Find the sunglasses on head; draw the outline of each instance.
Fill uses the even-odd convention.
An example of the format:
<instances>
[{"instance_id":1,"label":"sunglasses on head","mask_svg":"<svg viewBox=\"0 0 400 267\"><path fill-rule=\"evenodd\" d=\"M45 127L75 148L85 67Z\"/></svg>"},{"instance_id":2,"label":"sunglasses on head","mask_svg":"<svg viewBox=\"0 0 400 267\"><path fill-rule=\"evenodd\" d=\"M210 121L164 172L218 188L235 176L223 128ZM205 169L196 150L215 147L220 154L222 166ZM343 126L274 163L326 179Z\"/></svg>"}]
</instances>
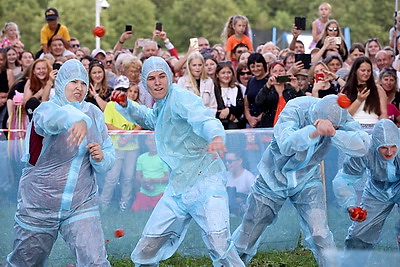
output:
<instances>
[{"instance_id":1,"label":"sunglasses on head","mask_svg":"<svg viewBox=\"0 0 400 267\"><path fill-rule=\"evenodd\" d=\"M218 65L219 66L223 67L228 66L232 66L232 62L230 61L221 61L223 62L219 62Z\"/></svg>"},{"instance_id":2,"label":"sunglasses on head","mask_svg":"<svg viewBox=\"0 0 400 267\"><path fill-rule=\"evenodd\" d=\"M247 75L252 75L251 71L247 71L247 72L240 71L239 74L241 76L246 74Z\"/></svg>"},{"instance_id":3,"label":"sunglasses on head","mask_svg":"<svg viewBox=\"0 0 400 267\"><path fill-rule=\"evenodd\" d=\"M378 38L370 38L365 41L368 43L374 41L378 41Z\"/></svg>"}]
</instances>

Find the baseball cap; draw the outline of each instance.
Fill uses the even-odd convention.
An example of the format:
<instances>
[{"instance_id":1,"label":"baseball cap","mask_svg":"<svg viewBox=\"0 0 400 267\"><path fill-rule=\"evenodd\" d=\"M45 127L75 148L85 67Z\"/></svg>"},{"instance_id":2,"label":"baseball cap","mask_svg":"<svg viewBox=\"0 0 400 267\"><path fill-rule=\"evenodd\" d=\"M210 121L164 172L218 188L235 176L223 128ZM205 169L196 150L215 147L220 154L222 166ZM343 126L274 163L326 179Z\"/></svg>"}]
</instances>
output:
<instances>
[{"instance_id":1,"label":"baseball cap","mask_svg":"<svg viewBox=\"0 0 400 267\"><path fill-rule=\"evenodd\" d=\"M99 53L102 53L105 57L106 55L106 53L103 49L97 48L93 50L91 54L91 57L95 58Z\"/></svg>"},{"instance_id":2,"label":"baseball cap","mask_svg":"<svg viewBox=\"0 0 400 267\"><path fill-rule=\"evenodd\" d=\"M58 11L54 8L49 8L45 11L45 15L46 21L52 20L56 20L57 19L59 15L58 16Z\"/></svg>"},{"instance_id":3,"label":"baseball cap","mask_svg":"<svg viewBox=\"0 0 400 267\"><path fill-rule=\"evenodd\" d=\"M130 85L129 79L125 76L121 75L117 77L114 83L114 90L121 89L121 88L128 89Z\"/></svg>"},{"instance_id":4,"label":"baseball cap","mask_svg":"<svg viewBox=\"0 0 400 267\"><path fill-rule=\"evenodd\" d=\"M297 76L297 75L309 77L307 76L309 75L307 70L306 69L301 69L298 73L294 74Z\"/></svg>"}]
</instances>

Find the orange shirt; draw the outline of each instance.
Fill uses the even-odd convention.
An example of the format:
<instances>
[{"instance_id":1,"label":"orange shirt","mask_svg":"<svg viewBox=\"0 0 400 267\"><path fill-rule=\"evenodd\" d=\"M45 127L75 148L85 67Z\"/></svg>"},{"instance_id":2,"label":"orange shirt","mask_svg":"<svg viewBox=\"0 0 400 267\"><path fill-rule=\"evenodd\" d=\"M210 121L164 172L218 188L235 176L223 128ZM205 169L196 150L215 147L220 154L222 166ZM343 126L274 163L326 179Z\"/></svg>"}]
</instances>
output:
<instances>
[{"instance_id":1,"label":"orange shirt","mask_svg":"<svg viewBox=\"0 0 400 267\"><path fill-rule=\"evenodd\" d=\"M273 125L275 126L275 125L278 120L279 115L285 106L286 105L286 101L283 96L283 95L279 97L278 103L275 116Z\"/></svg>"},{"instance_id":2,"label":"orange shirt","mask_svg":"<svg viewBox=\"0 0 400 267\"><path fill-rule=\"evenodd\" d=\"M240 43L246 44L248 46L249 50L250 51L254 51L251 40L247 35L244 35L242 39L241 40L237 40L235 36L236 35L231 35L228 39L226 44L225 51L230 51L231 53L231 61L235 61L234 56L233 50L236 45Z\"/></svg>"}]
</instances>

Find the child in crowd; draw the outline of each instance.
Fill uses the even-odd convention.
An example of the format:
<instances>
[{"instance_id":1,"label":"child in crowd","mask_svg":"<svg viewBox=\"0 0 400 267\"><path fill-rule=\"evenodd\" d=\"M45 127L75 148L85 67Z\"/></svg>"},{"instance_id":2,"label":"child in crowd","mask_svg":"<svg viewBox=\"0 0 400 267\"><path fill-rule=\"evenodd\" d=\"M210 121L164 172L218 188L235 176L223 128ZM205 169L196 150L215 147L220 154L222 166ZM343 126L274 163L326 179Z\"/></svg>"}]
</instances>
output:
<instances>
[{"instance_id":1,"label":"child in crowd","mask_svg":"<svg viewBox=\"0 0 400 267\"><path fill-rule=\"evenodd\" d=\"M154 208L162 196L168 182L168 167L160 158L157 153L156 145L153 135L147 135L145 142L149 151L140 155L137 160L136 167L136 179L141 183L140 192L137 192L135 202L132 204L131 211L150 210Z\"/></svg>"},{"instance_id":2,"label":"child in crowd","mask_svg":"<svg viewBox=\"0 0 400 267\"><path fill-rule=\"evenodd\" d=\"M242 43L247 45L249 51L254 51L250 37L249 33L250 29L249 22L246 16L240 15L234 15L236 16L231 16L225 26L223 31L221 35L222 40L225 44L225 52L226 50L225 59L228 60L235 61L237 60L234 56L233 50L237 44Z\"/></svg>"},{"instance_id":3,"label":"child in crowd","mask_svg":"<svg viewBox=\"0 0 400 267\"><path fill-rule=\"evenodd\" d=\"M116 156L116 160L114 165L110 171L106 175L103 189L101 195L101 202L103 210L107 208L111 201L116 186L121 177L121 198L119 204L120 211L125 211L128 207L132 194L132 191L135 187L134 183L135 179L134 175L135 171L135 162L138 155L138 149L137 136L121 134L123 135L113 135L112 138ZM107 126L108 130L141 130L141 127L125 119L115 108L116 102L112 101L108 102L104 111L105 122ZM125 76L120 75L116 80L114 90L119 90L127 93L127 97L133 101L137 100L139 92L138 86L134 85L130 86L129 79Z\"/></svg>"},{"instance_id":4,"label":"child in crowd","mask_svg":"<svg viewBox=\"0 0 400 267\"><path fill-rule=\"evenodd\" d=\"M329 19L329 18L332 13L332 9L330 4L325 2L321 4L320 3L319 10L318 8L320 17L312 22L312 30L313 40L310 45L308 49L313 49L316 45L321 36L324 31L326 23Z\"/></svg>"},{"instance_id":5,"label":"child in crowd","mask_svg":"<svg viewBox=\"0 0 400 267\"><path fill-rule=\"evenodd\" d=\"M1 39L0 48L4 48L9 46L13 46L17 44L21 44L23 45L19 39L20 38L19 31L17 24L13 22L7 22L3 27L1 33Z\"/></svg>"}]
</instances>

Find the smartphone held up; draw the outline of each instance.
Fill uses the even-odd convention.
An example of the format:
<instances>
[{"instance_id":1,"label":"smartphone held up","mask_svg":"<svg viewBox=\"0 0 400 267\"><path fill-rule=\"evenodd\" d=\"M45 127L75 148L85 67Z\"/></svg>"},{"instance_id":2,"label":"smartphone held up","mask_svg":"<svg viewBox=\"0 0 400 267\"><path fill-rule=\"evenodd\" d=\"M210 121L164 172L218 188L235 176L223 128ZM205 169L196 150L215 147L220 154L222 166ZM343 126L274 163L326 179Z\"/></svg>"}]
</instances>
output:
<instances>
[{"instance_id":1,"label":"smartphone held up","mask_svg":"<svg viewBox=\"0 0 400 267\"><path fill-rule=\"evenodd\" d=\"M157 22L155 26L155 29L158 31L163 31L163 24L161 22Z\"/></svg>"},{"instance_id":2,"label":"smartphone held up","mask_svg":"<svg viewBox=\"0 0 400 267\"><path fill-rule=\"evenodd\" d=\"M125 32L132 31L132 25L130 24L126 24L125 28Z\"/></svg>"},{"instance_id":3,"label":"smartphone held up","mask_svg":"<svg viewBox=\"0 0 400 267\"><path fill-rule=\"evenodd\" d=\"M304 31L306 28L306 17L295 17L295 25L298 30L300 30Z\"/></svg>"},{"instance_id":4,"label":"smartphone held up","mask_svg":"<svg viewBox=\"0 0 400 267\"><path fill-rule=\"evenodd\" d=\"M195 48L193 49L197 49L199 48L198 43L198 38L190 38L190 47Z\"/></svg>"}]
</instances>

